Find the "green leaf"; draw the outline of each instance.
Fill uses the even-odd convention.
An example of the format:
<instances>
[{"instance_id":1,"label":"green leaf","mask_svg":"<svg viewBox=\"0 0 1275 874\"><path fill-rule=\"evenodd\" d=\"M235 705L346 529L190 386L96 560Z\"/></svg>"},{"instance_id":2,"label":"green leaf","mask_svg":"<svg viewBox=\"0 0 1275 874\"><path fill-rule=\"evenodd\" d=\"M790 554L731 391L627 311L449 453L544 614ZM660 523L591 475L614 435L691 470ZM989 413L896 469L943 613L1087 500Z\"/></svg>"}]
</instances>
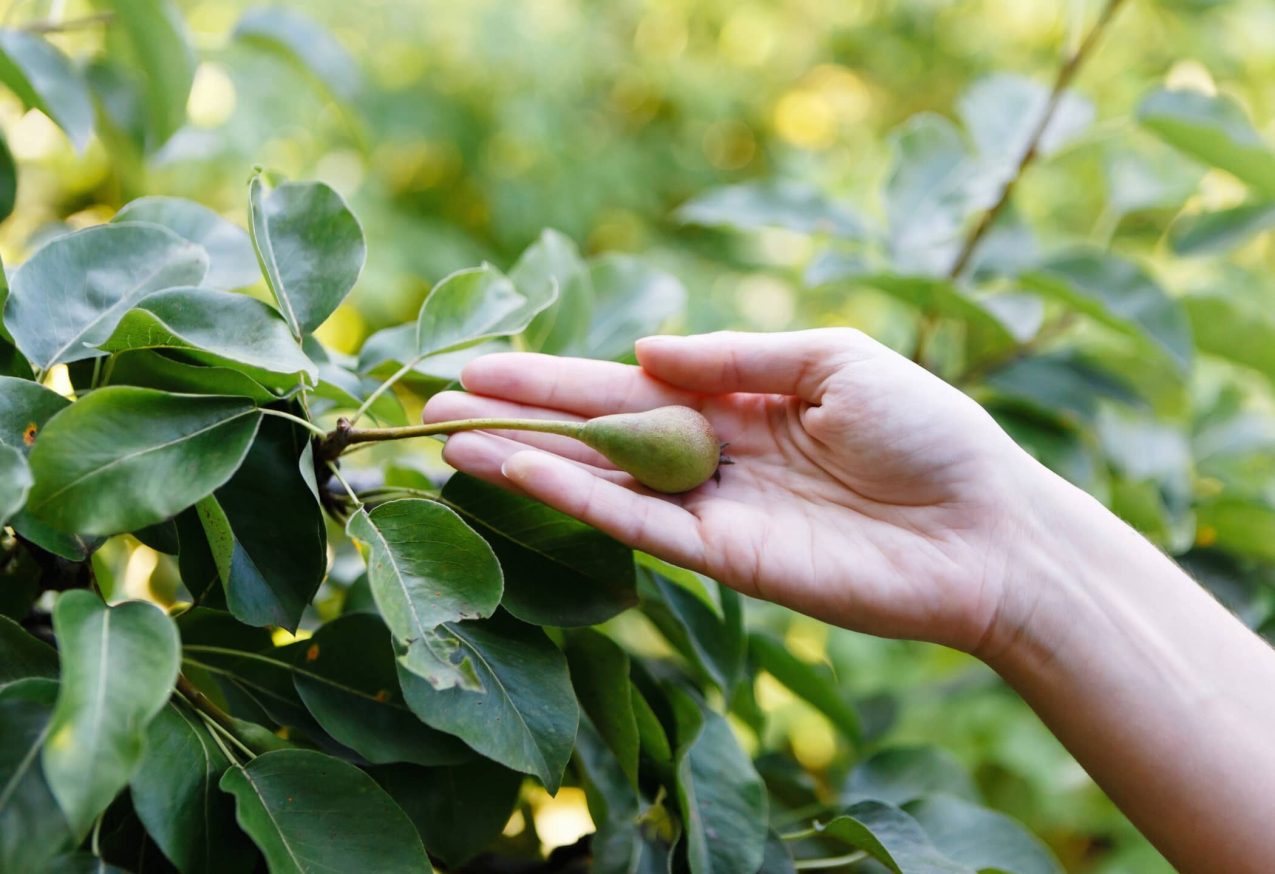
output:
<instances>
[{"instance_id":1,"label":"green leaf","mask_svg":"<svg viewBox=\"0 0 1275 874\"><path fill-rule=\"evenodd\" d=\"M682 588L694 596L719 619L723 618L722 601L719 584L704 575L670 564L644 552L634 552L634 559L638 565L658 574L668 581Z\"/></svg>"},{"instance_id":2,"label":"green leaf","mask_svg":"<svg viewBox=\"0 0 1275 874\"><path fill-rule=\"evenodd\" d=\"M907 806L907 812L920 823L937 849L950 858L980 871L991 869L1019 874L1061 874L1064 869L1046 846L1019 823L1001 813L984 808L959 798L934 794Z\"/></svg>"},{"instance_id":3,"label":"green leaf","mask_svg":"<svg viewBox=\"0 0 1275 874\"><path fill-rule=\"evenodd\" d=\"M638 825L640 799L636 788L587 716L582 714L576 743L575 766L584 788L590 814L597 828L590 842L592 869L597 874L628 874L641 868L642 838Z\"/></svg>"},{"instance_id":4,"label":"green leaf","mask_svg":"<svg viewBox=\"0 0 1275 874\"><path fill-rule=\"evenodd\" d=\"M222 790L234 796L238 822L262 851L272 874L314 874L337 871L432 872L420 839L406 815L371 777L348 763L317 752L299 749L270 752L227 771L220 783Z\"/></svg>"},{"instance_id":5,"label":"green leaf","mask_svg":"<svg viewBox=\"0 0 1275 874\"><path fill-rule=\"evenodd\" d=\"M610 359L631 355L634 341L644 336L656 333L673 317L682 313L686 306L687 294L685 287L677 278L632 256L613 254L590 261L589 281L593 294L591 321L582 351L592 357Z\"/></svg>"},{"instance_id":6,"label":"green leaf","mask_svg":"<svg viewBox=\"0 0 1275 874\"><path fill-rule=\"evenodd\" d=\"M818 189L806 184L776 180L741 184L711 190L695 197L677 210L675 217L683 223L748 231L770 228L779 228L805 234L818 234L847 239L860 239L867 233L862 219L853 209L828 197Z\"/></svg>"},{"instance_id":7,"label":"green leaf","mask_svg":"<svg viewBox=\"0 0 1275 874\"><path fill-rule=\"evenodd\" d=\"M199 502L197 509L232 615L250 625L278 625L292 630L297 627L302 613L323 580L326 570L326 529L321 509L301 467L312 462L308 451L309 433L293 423L267 416L243 462L227 483Z\"/></svg>"},{"instance_id":8,"label":"green leaf","mask_svg":"<svg viewBox=\"0 0 1275 874\"><path fill-rule=\"evenodd\" d=\"M666 690L677 721L676 790L685 830L686 849L691 874L726 874L730 872L757 871L762 862L766 840L768 803L764 785L724 718L700 704L687 693L675 687Z\"/></svg>"},{"instance_id":9,"label":"green leaf","mask_svg":"<svg viewBox=\"0 0 1275 874\"><path fill-rule=\"evenodd\" d=\"M928 874L974 874L974 869L949 858L936 848L917 821L895 806L874 801L865 801L851 807L845 813L822 825L816 824L815 833L839 840L866 853L884 865L895 874L912 874L919 871Z\"/></svg>"},{"instance_id":10,"label":"green leaf","mask_svg":"<svg viewBox=\"0 0 1275 874\"><path fill-rule=\"evenodd\" d=\"M19 450L0 443L0 526L7 524L22 508L25 503L33 481L31 472L24 454Z\"/></svg>"},{"instance_id":11,"label":"green leaf","mask_svg":"<svg viewBox=\"0 0 1275 874\"><path fill-rule=\"evenodd\" d=\"M138 386L176 393L245 397L259 404L270 404L280 399L280 393L265 387L243 372L224 367L197 365L178 360L165 353L148 350L135 350L118 354L110 371L109 384Z\"/></svg>"},{"instance_id":12,"label":"green leaf","mask_svg":"<svg viewBox=\"0 0 1275 874\"><path fill-rule=\"evenodd\" d=\"M448 481L441 495L490 542L505 574L502 606L519 619L541 625L574 626L597 624L616 615L637 603L631 551L614 539L537 501L522 497L468 476L457 474Z\"/></svg>"},{"instance_id":13,"label":"green leaf","mask_svg":"<svg viewBox=\"0 0 1275 874\"><path fill-rule=\"evenodd\" d=\"M54 649L33 636L15 621L5 616L0 616L0 686L27 678L57 678L59 673L57 655Z\"/></svg>"},{"instance_id":14,"label":"green leaf","mask_svg":"<svg viewBox=\"0 0 1275 874\"><path fill-rule=\"evenodd\" d=\"M565 658L540 629L518 622L499 612L489 620L444 625L439 631L450 636L464 658L470 661L483 691L472 691L458 687L437 689L400 666L399 677L408 706L427 724L458 737L479 753L517 771L536 775L551 793L556 793L572 749L580 711L572 688Z\"/></svg>"},{"instance_id":15,"label":"green leaf","mask_svg":"<svg viewBox=\"0 0 1275 874\"><path fill-rule=\"evenodd\" d=\"M367 546L368 575L372 594L397 643L407 651L399 659L405 667L425 677L435 676L439 660L431 645L433 630L443 623L491 616L500 602L503 585L501 568L491 548L453 511L439 503L416 498L387 502L369 512L361 508L350 517L347 533Z\"/></svg>"},{"instance_id":16,"label":"green leaf","mask_svg":"<svg viewBox=\"0 0 1275 874\"><path fill-rule=\"evenodd\" d=\"M963 94L958 103L959 115L976 148L983 171L1002 185L1014 174L1034 135L1050 102L1050 89L1044 85L1019 75L996 73L980 79ZM1046 157L1058 151L1083 133L1093 121L1095 111L1091 102L1068 90L1062 94L1036 147L1038 156Z\"/></svg>"},{"instance_id":17,"label":"green leaf","mask_svg":"<svg viewBox=\"0 0 1275 874\"><path fill-rule=\"evenodd\" d=\"M40 110L64 130L77 151L83 151L93 133L94 113L87 87L69 58L43 37L23 30L0 29L0 78L27 106Z\"/></svg>"},{"instance_id":18,"label":"green leaf","mask_svg":"<svg viewBox=\"0 0 1275 874\"><path fill-rule=\"evenodd\" d=\"M705 681L717 685L728 697L743 675L747 651L747 639L743 628L740 596L731 590L721 589L722 611L716 615L694 595L644 568L641 574L641 609L673 647L683 655Z\"/></svg>"},{"instance_id":19,"label":"green leaf","mask_svg":"<svg viewBox=\"0 0 1275 874\"><path fill-rule=\"evenodd\" d=\"M1180 304L1168 295L1154 279L1137 264L1102 252L1081 250L1051 259L1038 270L1022 277L1021 281L1027 289L1047 297L1059 300L1070 307L1110 327L1142 341L1148 348L1165 356L1183 374L1189 369L1192 355L1192 343L1189 323Z\"/></svg>"},{"instance_id":20,"label":"green leaf","mask_svg":"<svg viewBox=\"0 0 1275 874\"><path fill-rule=\"evenodd\" d=\"M228 481L245 457L262 414L243 399L177 395L146 389L119 386L99 389L51 419L37 440L30 459L36 481L28 501L28 511L38 519L59 528L85 534L110 534L131 531L166 520Z\"/></svg>"},{"instance_id":21,"label":"green leaf","mask_svg":"<svg viewBox=\"0 0 1275 874\"><path fill-rule=\"evenodd\" d=\"M19 378L0 376L0 442L28 453L48 420L71 403L67 399L35 382Z\"/></svg>"},{"instance_id":22,"label":"green leaf","mask_svg":"<svg viewBox=\"0 0 1275 874\"><path fill-rule=\"evenodd\" d=\"M1160 90L1146 97L1137 109L1137 117L1141 124L1173 147L1206 164L1227 171L1264 196L1275 196L1275 154L1253 127L1243 108L1232 99L1223 95L1212 96L1185 90Z\"/></svg>"},{"instance_id":23,"label":"green leaf","mask_svg":"<svg viewBox=\"0 0 1275 874\"><path fill-rule=\"evenodd\" d=\"M50 860L73 845L71 832L42 772L39 751L47 736L58 687L54 681L46 679L26 679L0 687L0 870L13 872L44 871Z\"/></svg>"},{"instance_id":24,"label":"green leaf","mask_svg":"<svg viewBox=\"0 0 1275 874\"><path fill-rule=\"evenodd\" d=\"M194 78L196 59L180 12L171 0L97 0L114 13L113 23L121 30L128 44L130 57L142 73L141 80L147 129L147 148L156 149L185 123L187 102Z\"/></svg>"},{"instance_id":25,"label":"green leaf","mask_svg":"<svg viewBox=\"0 0 1275 874\"><path fill-rule=\"evenodd\" d=\"M1102 401L1112 401L1129 405L1138 405L1143 402L1120 377L1103 369L1099 365L1071 352L1064 351L1019 359L993 372L985 381L998 397L1022 406L1036 415L1071 423L1094 422Z\"/></svg>"},{"instance_id":26,"label":"green leaf","mask_svg":"<svg viewBox=\"0 0 1275 874\"><path fill-rule=\"evenodd\" d=\"M1182 301L1190 320L1191 329L1197 349L1254 369L1275 385L1275 319L1262 307L1250 303L1235 290L1222 293L1203 294L1186 297Z\"/></svg>"},{"instance_id":27,"label":"green leaf","mask_svg":"<svg viewBox=\"0 0 1275 874\"><path fill-rule=\"evenodd\" d=\"M1269 535L1275 525L1275 507L1268 502L1224 495L1201 503L1196 508L1197 522L1200 530L1211 531L1216 545L1223 549L1269 562L1275 562L1275 541Z\"/></svg>"},{"instance_id":28,"label":"green leaf","mask_svg":"<svg viewBox=\"0 0 1275 874\"><path fill-rule=\"evenodd\" d=\"M639 746L639 733L633 706L632 687L629 677L629 659L625 651L608 637L590 629L582 629L567 634L565 650L571 675L572 684L581 707L614 755L622 772L633 786L637 787Z\"/></svg>"},{"instance_id":29,"label":"green leaf","mask_svg":"<svg viewBox=\"0 0 1275 874\"><path fill-rule=\"evenodd\" d=\"M199 284L208 269L208 259L202 248L161 227L145 224L125 223L96 226L55 238L37 252L14 273L3 319L23 354L39 369L101 355L94 347L107 339L123 315L145 296L163 288Z\"/></svg>"},{"instance_id":30,"label":"green leaf","mask_svg":"<svg viewBox=\"0 0 1275 874\"><path fill-rule=\"evenodd\" d=\"M1198 255L1222 253L1248 242L1251 238L1275 227L1275 202L1257 202L1209 213L1198 213L1175 222L1170 231L1170 242L1174 252L1183 255Z\"/></svg>"},{"instance_id":31,"label":"green leaf","mask_svg":"<svg viewBox=\"0 0 1275 874\"><path fill-rule=\"evenodd\" d=\"M299 11L282 6L273 6L247 10L234 27L233 38L276 53L309 74L334 96L341 100L352 101L358 97L361 85L361 74L358 66L341 44L318 22Z\"/></svg>"},{"instance_id":32,"label":"green leaf","mask_svg":"<svg viewBox=\"0 0 1275 874\"><path fill-rule=\"evenodd\" d=\"M43 750L43 764L51 789L78 840L86 835L95 818L126 785L142 759L147 726L171 695L179 664L179 638L174 624L160 609L146 602L128 602L110 608L89 591L77 590L62 594L54 606L53 622L60 648L62 667L61 684L49 734Z\"/></svg>"},{"instance_id":33,"label":"green leaf","mask_svg":"<svg viewBox=\"0 0 1275 874\"><path fill-rule=\"evenodd\" d=\"M218 290L231 290L251 285L262 278L249 235L245 230L202 204L176 197L146 196L127 203L113 217L112 222L143 222L163 226L185 239L202 247L208 253L210 264L202 286Z\"/></svg>"},{"instance_id":34,"label":"green leaf","mask_svg":"<svg viewBox=\"0 0 1275 874\"><path fill-rule=\"evenodd\" d=\"M318 381L310 396L310 410L313 418L337 410L357 410L380 384L379 380L364 379L347 367L348 360L330 353L311 335L303 339L303 348L317 369ZM407 416L400 401L393 392L383 392L366 411L374 420L385 425L400 426L408 424ZM348 366L355 366L352 361Z\"/></svg>"},{"instance_id":35,"label":"green leaf","mask_svg":"<svg viewBox=\"0 0 1275 874\"><path fill-rule=\"evenodd\" d=\"M421 307L417 322L416 353L420 356L460 349L490 339L522 333L536 315L548 307L556 298L558 290L556 283L537 283L526 289L520 289L494 267L486 264L480 267L460 270L440 280L430 291Z\"/></svg>"},{"instance_id":36,"label":"green leaf","mask_svg":"<svg viewBox=\"0 0 1275 874\"><path fill-rule=\"evenodd\" d=\"M139 819L166 856L183 874L203 874L252 869L255 859L254 849L235 824L233 801L218 790L218 782L231 763L206 728L190 711L171 702L160 711L147 729L146 752L129 785L132 802Z\"/></svg>"},{"instance_id":37,"label":"green leaf","mask_svg":"<svg viewBox=\"0 0 1275 874\"><path fill-rule=\"evenodd\" d=\"M137 349L176 349L200 362L241 370L259 384L282 391L296 384L302 376L311 384L317 379L317 369L305 354L278 313L267 304L241 294L198 288L173 288L147 296L122 318L112 334L99 348L113 352Z\"/></svg>"},{"instance_id":38,"label":"green leaf","mask_svg":"<svg viewBox=\"0 0 1275 874\"><path fill-rule=\"evenodd\" d=\"M975 801L979 801L979 794L968 771L947 751L931 746L906 746L880 750L854 767L842 788L841 802L851 804L871 800L900 806L932 793L943 793Z\"/></svg>"},{"instance_id":39,"label":"green leaf","mask_svg":"<svg viewBox=\"0 0 1275 874\"><path fill-rule=\"evenodd\" d=\"M803 661L791 653L782 642L762 633L754 633L749 636L749 650L757 665L828 718L852 745L858 746L862 740L860 721L852 705L842 693L840 685L832 669L827 664L814 664Z\"/></svg>"},{"instance_id":40,"label":"green leaf","mask_svg":"<svg viewBox=\"0 0 1275 874\"><path fill-rule=\"evenodd\" d=\"M0 135L0 222L12 214L16 201L18 184L16 163L6 140ZM0 328L0 336L4 333Z\"/></svg>"},{"instance_id":41,"label":"green leaf","mask_svg":"<svg viewBox=\"0 0 1275 874\"><path fill-rule=\"evenodd\" d=\"M336 310L355 285L364 264L366 249L362 227L339 194L323 182L284 182L268 192L260 174L253 177L249 185L251 235L264 276L296 338L315 330Z\"/></svg>"},{"instance_id":42,"label":"green leaf","mask_svg":"<svg viewBox=\"0 0 1275 874\"><path fill-rule=\"evenodd\" d=\"M447 765L467 761L474 755L453 737L425 726L407 707L400 694L389 630L378 616L357 613L344 616L322 626L308 642L293 678L296 689L305 705L329 734L374 764L404 762L426 765Z\"/></svg>"},{"instance_id":43,"label":"green leaf","mask_svg":"<svg viewBox=\"0 0 1275 874\"><path fill-rule=\"evenodd\" d=\"M537 240L522 253L509 273L510 281L528 297L538 299L552 292L552 286L556 285L557 296L553 303L537 315L525 331L523 337L528 349L549 354L560 354L582 347L589 324L593 300L587 267L575 243L568 237L552 229L544 229Z\"/></svg>"},{"instance_id":44,"label":"green leaf","mask_svg":"<svg viewBox=\"0 0 1275 874\"><path fill-rule=\"evenodd\" d=\"M412 821L431 855L440 859L451 868L458 868L498 839L517 803L523 776L487 759L477 758L470 762L449 767L424 768L416 766L374 767L369 772L400 806Z\"/></svg>"},{"instance_id":45,"label":"green leaf","mask_svg":"<svg viewBox=\"0 0 1275 874\"><path fill-rule=\"evenodd\" d=\"M1004 345L1011 344L1017 339L1027 339L1018 333L1013 322L1000 316L992 306L971 296L946 279L892 274L874 274L854 278L857 284L877 289L922 311L961 321L986 333L992 342Z\"/></svg>"}]
</instances>

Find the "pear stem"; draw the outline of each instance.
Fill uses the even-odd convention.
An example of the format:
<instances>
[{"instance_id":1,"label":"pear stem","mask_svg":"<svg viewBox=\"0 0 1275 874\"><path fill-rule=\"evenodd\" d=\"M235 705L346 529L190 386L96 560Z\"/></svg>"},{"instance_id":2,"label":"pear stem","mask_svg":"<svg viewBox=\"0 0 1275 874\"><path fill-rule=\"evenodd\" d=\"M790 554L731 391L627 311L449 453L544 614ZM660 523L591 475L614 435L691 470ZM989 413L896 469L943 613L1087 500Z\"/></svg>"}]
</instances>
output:
<instances>
[{"instance_id":1,"label":"pear stem","mask_svg":"<svg viewBox=\"0 0 1275 874\"><path fill-rule=\"evenodd\" d=\"M420 425L383 428L355 429L346 419L339 420L336 429L324 439L320 454L326 458L334 458L339 455L348 447L356 444L388 441L476 430L519 430L555 434L579 439L585 423L564 421L511 418L468 418Z\"/></svg>"}]
</instances>

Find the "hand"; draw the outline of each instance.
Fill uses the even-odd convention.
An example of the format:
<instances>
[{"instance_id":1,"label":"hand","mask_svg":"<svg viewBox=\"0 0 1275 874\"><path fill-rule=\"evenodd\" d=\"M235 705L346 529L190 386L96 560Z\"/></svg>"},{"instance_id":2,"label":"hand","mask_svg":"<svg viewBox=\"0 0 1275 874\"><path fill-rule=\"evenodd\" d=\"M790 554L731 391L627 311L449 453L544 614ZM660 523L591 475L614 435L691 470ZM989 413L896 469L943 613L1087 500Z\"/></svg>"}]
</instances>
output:
<instances>
[{"instance_id":1,"label":"hand","mask_svg":"<svg viewBox=\"0 0 1275 874\"><path fill-rule=\"evenodd\" d=\"M650 494L591 450L570 439L524 432L460 433L449 438L443 456L451 465L488 481L523 492L665 560L700 571L733 588L858 631L939 642L972 652L989 643L1012 612L1006 555L1027 505L1020 482L1038 469L975 402L921 368L855 330L828 329L782 334L721 333L682 338L652 336L635 347L640 366L527 354L494 354L469 363L461 378L470 394L450 392L431 398L422 416L426 422L477 416L580 418L680 404L698 409L710 420L735 463L721 469L721 479L680 496Z\"/></svg>"}]
</instances>

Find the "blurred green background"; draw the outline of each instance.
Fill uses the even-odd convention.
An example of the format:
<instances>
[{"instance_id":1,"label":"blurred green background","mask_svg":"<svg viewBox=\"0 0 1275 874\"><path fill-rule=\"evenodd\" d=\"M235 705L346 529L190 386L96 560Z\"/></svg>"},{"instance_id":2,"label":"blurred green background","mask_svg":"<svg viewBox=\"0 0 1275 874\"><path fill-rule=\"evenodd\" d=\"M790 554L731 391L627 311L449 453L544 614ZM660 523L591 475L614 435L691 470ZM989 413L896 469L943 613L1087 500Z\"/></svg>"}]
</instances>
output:
<instances>
[{"instance_id":1,"label":"blurred green background","mask_svg":"<svg viewBox=\"0 0 1275 874\"><path fill-rule=\"evenodd\" d=\"M368 236L368 263L355 294L319 334L331 347L352 353L374 330L412 319L431 284L452 270L488 260L503 268L547 226L565 232L587 253L637 252L680 278L688 290L686 311L667 326L678 331L856 325L910 354L919 324L915 309L879 289L816 279L827 255L873 259L872 251L772 222L684 222L678 207L722 185L779 179L849 204L874 228L889 224L884 190L901 149L896 131L918 112L958 118L963 93L993 74L1017 74L1047 86L1102 4L1027 0L695 0L429 0L314 0L285 7L311 18L285 20L296 42L282 44L248 3L207 0L176 4L197 58L185 125L163 144L152 141L132 91L110 87L118 53L100 27L50 36L72 58L106 57L85 70L109 121L80 153L49 119L7 92L0 96L0 126L18 165L18 207L0 228L0 254L13 265L54 232L105 221L126 201L146 193L199 199L243 224L246 181L254 165L330 183L349 199ZM1140 0L1126 4L1073 85L1092 105L1093 122L1029 171L1015 194L1013 214L1043 252L1080 242L1140 259L1174 298L1205 291L1234 297L1264 313L1275 303L1270 236L1246 236L1219 257L1189 258L1170 242L1175 221L1245 202L1245 184L1181 155L1139 125L1134 111L1149 92L1164 86L1238 98L1268 142L1275 137L1275 6L1265 0ZM1244 335L1248 359L1227 364L1209 347L1186 377L1168 375L1123 336L1067 321L1058 335L1129 382L1139 402L1110 417L1092 409L1100 391L1081 383L1079 414L1055 422L1032 380L971 386L1033 450L1109 503L1210 581L1217 593L1255 626L1270 616L1275 510L1275 412L1270 389L1275 332ZM1168 870L1015 696L976 662L938 647L865 638L753 604L751 622L778 630L797 654L829 660L872 718L895 722L893 743L937 743L971 769L990 804L1022 819L1048 842L1070 871L1133 872ZM786 746L817 776L845 753L825 719L763 676L756 694L773 717L767 743ZM14 1L8 23L92 14L88 4Z\"/></svg>"}]
</instances>

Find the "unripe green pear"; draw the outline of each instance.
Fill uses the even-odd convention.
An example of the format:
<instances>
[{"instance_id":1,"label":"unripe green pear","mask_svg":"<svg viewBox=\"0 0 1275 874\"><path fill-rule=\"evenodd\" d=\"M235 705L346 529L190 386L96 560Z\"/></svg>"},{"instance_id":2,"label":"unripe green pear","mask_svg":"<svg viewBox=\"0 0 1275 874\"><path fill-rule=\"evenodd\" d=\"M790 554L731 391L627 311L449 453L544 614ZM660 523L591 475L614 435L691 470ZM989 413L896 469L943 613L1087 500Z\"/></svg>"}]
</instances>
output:
<instances>
[{"instance_id":1,"label":"unripe green pear","mask_svg":"<svg viewBox=\"0 0 1275 874\"><path fill-rule=\"evenodd\" d=\"M701 485L716 474L720 460L721 445L709 421L696 411L684 406L667 406L644 412L608 415L587 420L580 433L579 439L606 457L618 467L652 490L670 494L688 491Z\"/></svg>"}]
</instances>

